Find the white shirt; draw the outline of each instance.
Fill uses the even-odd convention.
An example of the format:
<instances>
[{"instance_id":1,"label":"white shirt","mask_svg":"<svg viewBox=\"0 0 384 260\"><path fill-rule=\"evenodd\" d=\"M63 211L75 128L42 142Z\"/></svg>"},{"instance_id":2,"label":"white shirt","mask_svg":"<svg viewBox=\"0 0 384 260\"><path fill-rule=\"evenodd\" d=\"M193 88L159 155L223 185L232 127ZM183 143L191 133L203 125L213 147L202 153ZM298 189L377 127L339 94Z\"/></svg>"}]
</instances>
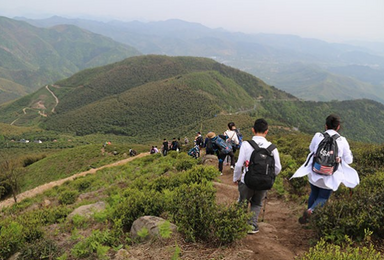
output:
<instances>
[{"instance_id":1,"label":"white shirt","mask_svg":"<svg viewBox=\"0 0 384 260\"><path fill-rule=\"evenodd\" d=\"M302 177L308 175L308 179L310 183L317 187L325 189L330 189L336 191L341 183L342 183L347 187L353 188L360 183L359 177L356 171L347 164L353 163L353 156L348 142L345 138L341 136L336 140L338 147L338 155L341 159L341 163L337 170L334 174L330 176L326 176L315 173L312 170L312 158L309 158L311 154L316 152L318 146L321 141L324 137L322 133L316 133L313 137L311 143L309 147L310 153L308 156L306 161L310 160L305 167L305 163L299 168L291 178ZM334 130L327 130L326 132L331 136L338 133Z\"/></svg>"},{"instance_id":2,"label":"white shirt","mask_svg":"<svg viewBox=\"0 0 384 260\"><path fill-rule=\"evenodd\" d=\"M239 144L239 140L237 134L234 130L226 130L224 133L224 135L228 136L229 140L231 140L237 145Z\"/></svg>"},{"instance_id":3,"label":"white shirt","mask_svg":"<svg viewBox=\"0 0 384 260\"><path fill-rule=\"evenodd\" d=\"M238 159L235 165L235 167L233 177L233 182L237 182L239 180L244 183L244 176L246 172L248 169L248 167L243 167L246 161L248 161L249 162L251 155L254 150L252 146L247 142L243 142L242 146L241 146ZM260 136L253 136L252 140L253 140L257 143L259 147L263 148L267 148L271 143L264 137ZM279 154L277 148L275 149L274 149L272 153L274 157L275 163L275 173L277 176L280 172L282 167L281 166Z\"/></svg>"}]
</instances>

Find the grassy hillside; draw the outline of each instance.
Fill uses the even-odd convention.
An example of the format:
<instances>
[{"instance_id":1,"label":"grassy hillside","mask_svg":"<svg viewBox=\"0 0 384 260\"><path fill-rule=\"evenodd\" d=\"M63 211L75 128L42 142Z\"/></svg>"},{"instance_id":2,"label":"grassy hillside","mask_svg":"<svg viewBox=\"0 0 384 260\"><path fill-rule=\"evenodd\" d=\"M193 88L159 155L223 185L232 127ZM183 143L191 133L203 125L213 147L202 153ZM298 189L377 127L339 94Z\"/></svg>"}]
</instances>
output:
<instances>
[{"instance_id":1,"label":"grassy hillside","mask_svg":"<svg viewBox=\"0 0 384 260\"><path fill-rule=\"evenodd\" d=\"M0 258L5 260L18 251L25 259L39 259L48 254L53 258L68 259L100 259L115 258L119 249L123 249L130 253L142 252L140 245L146 244L146 255L166 255L168 260L173 255L181 256L192 250L200 257L212 258L212 252L220 251L219 257L228 256L234 249L237 254L244 246L242 238L246 236L248 215L236 206L236 201L232 197L232 204L226 204L215 198L220 189L233 190L233 186L224 179L216 186L211 182L217 180L218 174L216 167L199 165L199 160L195 160L183 153L172 152L168 156L152 155L137 159L121 166L104 169L92 174L69 181L34 197L21 201L15 206L2 209L0 224ZM327 204L312 216L310 224L305 228L307 235L294 237L307 245L321 241L305 255L301 251L298 259L333 259L337 256L344 255L336 259L382 259L374 247L382 252L382 226L380 221L383 217L382 207L383 191L383 163L382 158L383 146L371 145L368 152L366 144L350 142L355 159L353 167L357 169L361 178L361 184L351 192L342 186ZM306 179L288 181L289 177L305 159L310 135L271 135L270 138L279 148L283 171L279 175L273 188L268 194L278 202L305 208L308 184ZM85 146L74 149L70 149L42 159L26 167L25 181L42 181L45 177L54 178L74 174L67 169L83 169L84 162L103 160L96 146ZM148 215L161 217L178 226L179 235L173 235L164 240L168 228L162 227L161 236L154 241L146 242L142 240L146 235L144 231L139 239L132 237L129 231L133 223L137 218ZM87 216L79 215L73 217L69 214L81 206L102 202L107 206ZM277 222L269 217L274 213L267 211L269 229ZM295 214L291 214L288 218L296 218ZM291 242L289 247L296 247Z\"/></svg>"},{"instance_id":2,"label":"grassy hillside","mask_svg":"<svg viewBox=\"0 0 384 260\"><path fill-rule=\"evenodd\" d=\"M306 133L315 133L324 129L325 119L329 114L334 113L340 115L342 122L341 134L349 138L357 141L383 143L384 139L384 135L381 130L381 125L384 121L384 105L374 101L361 99L363 100L324 102L312 102L308 101L292 102L263 102L262 105L265 110L262 114L267 118L272 118L279 122L283 122L295 127L299 130Z\"/></svg>"},{"instance_id":3,"label":"grassy hillside","mask_svg":"<svg viewBox=\"0 0 384 260\"><path fill-rule=\"evenodd\" d=\"M11 100L14 100L27 94L27 91L25 87L12 81L5 79L0 77L0 104L2 104Z\"/></svg>"},{"instance_id":4,"label":"grassy hillside","mask_svg":"<svg viewBox=\"0 0 384 260\"><path fill-rule=\"evenodd\" d=\"M191 135L197 131L225 131L227 122L218 124L231 116L236 123L240 114L246 116L249 123L245 125L248 130L256 117L265 117L281 131L291 131L296 128L310 134L323 129L324 119L330 113L339 114L344 122L345 129L343 133L350 139L369 142L384 142L384 136L379 130L384 121L382 104L368 100L320 102L302 101L265 83L251 75L205 58L183 57L173 57L150 55L130 58L107 66L84 70L63 81L58 82L53 86L49 86L0 108L0 121L20 126L25 125L38 125L45 129L75 135L104 134L124 135L134 142L142 142L146 143L167 138Z\"/></svg>"},{"instance_id":5,"label":"grassy hillside","mask_svg":"<svg viewBox=\"0 0 384 260\"><path fill-rule=\"evenodd\" d=\"M251 75L218 63L210 59L203 58L158 56L150 55L130 58L120 62L97 68L85 70L65 80L57 82L55 86L48 86L60 102L56 104L52 94L46 88L42 88L38 91L1 108L2 113L0 117L3 122L25 125L34 124L38 121L43 121L42 126L48 129L60 131L67 131L81 135L100 132L105 133L124 134L130 136L157 136L164 131L174 133L178 129L189 129L196 128L203 120L211 118L218 114L226 114L253 109L256 100L267 99L295 99L293 96L273 88ZM39 109L36 104L45 107ZM25 108L31 109L26 112ZM47 117L40 115L44 113Z\"/></svg>"},{"instance_id":6,"label":"grassy hillside","mask_svg":"<svg viewBox=\"0 0 384 260\"><path fill-rule=\"evenodd\" d=\"M115 42L109 38L96 34L90 32L71 25L61 25L46 29L34 27L27 23L18 21L0 16L0 78L4 78L24 86L29 93L37 89L45 84L50 84L58 80L69 76L78 71L86 68L95 67L118 61L128 57L140 54L137 50L126 45ZM15 91L15 95L22 96Z\"/></svg>"}]
</instances>

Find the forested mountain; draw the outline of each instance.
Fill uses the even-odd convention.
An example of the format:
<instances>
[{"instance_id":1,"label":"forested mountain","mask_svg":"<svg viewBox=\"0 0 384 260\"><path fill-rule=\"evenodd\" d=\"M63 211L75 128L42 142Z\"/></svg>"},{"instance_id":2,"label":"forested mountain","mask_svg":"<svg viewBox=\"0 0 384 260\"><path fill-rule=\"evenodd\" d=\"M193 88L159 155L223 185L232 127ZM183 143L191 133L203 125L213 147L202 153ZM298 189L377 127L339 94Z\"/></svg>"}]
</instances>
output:
<instances>
[{"instance_id":1,"label":"forested mountain","mask_svg":"<svg viewBox=\"0 0 384 260\"><path fill-rule=\"evenodd\" d=\"M207 131L220 130L231 117L249 130L255 117L267 117L276 130L293 131L297 130L310 133L323 129L324 119L329 113L337 113L342 117L345 128L342 134L355 140L371 142L384 142L384 133L379 130L384 122L384 105L370 100L364 100L323 102L301 101L293 96L268 85L259 79L249 74L206 58L149 55L129 58L120 62L79 72L67 79L55 83L55 85L42 88L36 92L0 108L0 122L21 126L39 125L44 129L81 135L100 133L123 135L128 136L137 141L159 140L165 136L181 136L192 133L197 130Z\"/></svg>"},{"instance_id":2,"label":"forested mountain","mask_svg":"<svg viewBox=\"0 0 384 260\"><path fill-rule=\"evenodd\" d=\"M360 98L367 98L382 102L384 98L384 81L380 75L384 75L384 50L379 50L383 45L368 45L361 47L356 45L328 43L320 40L302 38L297 36L289 35L255 34L234 33L219 29L211 29L200 24L186 22L178 20L145 23L137 22L123 22L115 21L106 23L79 19L68 19L60 17L53 17L48 19L38 20L26 20L32 24L45 27L61 24L72 24L109 37L117 41L133 46L145 54L156 54L198 56L210 57L218 61L252 74L266 82L303 99L320 101L335 100L346 100ZM374 79L366 76L363 72L369 70L369 75L374 75ZM311 77L308 78L308 71L306 67L310 68ZM318 94L319 86L322 93ZM294 70L293 74L288 72Z\"/></svg>"},{"instance_id":3,"label":"forested mountain","mask_svg":"<svg viewBox=\"0 0 384 260\"><path fill-rule=\"evenodd\" d=\"M128 57L141 54L132 47L116 42L107 37L90 32L72 25L59 25L48 29L35 27L25 22L15 20L4 17L0 17L0 78L1 82L0 93L0 102L5 102L35 91L46 84L51 84L60 79L65 78L77 72L86 68L95 67L118 61Z\"/></svg>"},{"instance_id":4,"label":"forested mountain","mask_svg":"<svg viewBox=\"0 0 384 260\"><path fill-rule=\"evenodd\" d=\"M155 132L183 128L195 128L201 121L211 118L220 113L229 113L253 109L255 104L256 100L297 99L292 96L269 86L253 76L206 58L178 57L172 57L151 55L134 57L112 64L80 72L65 80L58 82L49 88L59 100L57 104L47 88L42 88L38 91L1 108L1 121L18 125L31 125L41 121L44 128L52 130L74 132L81 135L95 133L108 133L123 134L131 136L144 135L151 137Z\"/></svg>"}]
</instances>

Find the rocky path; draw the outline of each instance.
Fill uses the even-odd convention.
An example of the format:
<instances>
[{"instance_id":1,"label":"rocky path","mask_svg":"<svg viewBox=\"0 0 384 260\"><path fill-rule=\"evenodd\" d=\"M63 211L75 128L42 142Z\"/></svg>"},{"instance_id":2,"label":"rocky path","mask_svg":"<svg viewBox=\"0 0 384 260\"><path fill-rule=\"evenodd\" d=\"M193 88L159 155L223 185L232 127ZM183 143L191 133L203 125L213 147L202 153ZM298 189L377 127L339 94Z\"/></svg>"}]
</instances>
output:
<instances>
[{"instance_id":1,"label":"rocky path","mask_svg":"<svg viewBox=\"0 0 384 260\"><path fill-rule=\"evenodd\" d=\"M303 208L293 203L285 201L281 198L275 197L270 191L267 195L267 201L259 217L259 226L260 232L253 235L247 235L240 243L238 247L247 255L247 259L274 260L291 260L300 255L308 251L310 243L314 236L311 230L299 224L297 220L302 212ZM238 194L237 185L233 184L232 179L232 172L229 167L224 169L224 175L220 177L221 183L214 183L217 190L217 199L219 203L229 203L237 200ZM232 254L232 259L243 259L240 257L234 257Z\"/></svg>"}]
</instances>

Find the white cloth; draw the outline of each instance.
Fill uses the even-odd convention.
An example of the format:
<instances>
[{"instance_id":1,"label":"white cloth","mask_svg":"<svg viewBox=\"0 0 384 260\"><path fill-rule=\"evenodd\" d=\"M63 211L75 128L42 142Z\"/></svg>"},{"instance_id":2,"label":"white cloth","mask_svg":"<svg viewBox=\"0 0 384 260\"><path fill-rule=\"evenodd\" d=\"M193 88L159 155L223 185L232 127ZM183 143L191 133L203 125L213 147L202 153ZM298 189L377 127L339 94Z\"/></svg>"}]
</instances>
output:
<instances>
[{"instance_id":1,"label":"white cloth","mask_svg":"<svg viewBox=\"0 0 384 260\"><path fill-rule=\"evenodd\" d=\"M228 139L231 140L237 145L239 144L239 140L237 134L234 130L226 130L224 133L224 135L228 136Z\"/></svg>"},{"instance_id":2,"label":"white cloth","mask_svg":"<svg viewBox=\"0 0 384 260\"><path fill-rule=\"evenodd\" d=\"M308 175L308 179L311 184L320 188L326 189L330 189L336 191L342 182L346 187L353 188L357 186L360 182L358 174L355 170L348 165L353 162L353 157L348 141L344 137L340 136L336 141L338 145L338 157L342 158L337 171L333 175L329 176L320 175L312 171L312 158L309 158L313 152L315 153L319 144L324 137L322 133L316 133L312 139L311 143L309 147L310 152L305 162L309 161L306 167L305 163L298 169L290 179L295 178L303 177ZM325 131L331 136L338 133L336 131L332 130Z\"/></svg>"},{"instance_id":3,"label":"white cloth","mask_svg":"<svg viewBox=\"0 0 384 260\"><path fill-rule=\"evenodd\" d=\"M244 176L246 172L248 169L248 167L243 167L244 165L248 165L251 155L254 150L252 146L247 142L243 142L243 143L240 149L238 159L235 165L235 167L233 177L233 182L235 182L239 180L244 183ZM267 148L271 143L264 137L260 136L253 136L252 140L253 140L257 143L259 147L263 148ZM276 149L274 149L272 153L274 157L275 163L275 174L277 175L279 174L281 170L281 166L279 154L277 147Z\"/></svg>"}]
</instances>

